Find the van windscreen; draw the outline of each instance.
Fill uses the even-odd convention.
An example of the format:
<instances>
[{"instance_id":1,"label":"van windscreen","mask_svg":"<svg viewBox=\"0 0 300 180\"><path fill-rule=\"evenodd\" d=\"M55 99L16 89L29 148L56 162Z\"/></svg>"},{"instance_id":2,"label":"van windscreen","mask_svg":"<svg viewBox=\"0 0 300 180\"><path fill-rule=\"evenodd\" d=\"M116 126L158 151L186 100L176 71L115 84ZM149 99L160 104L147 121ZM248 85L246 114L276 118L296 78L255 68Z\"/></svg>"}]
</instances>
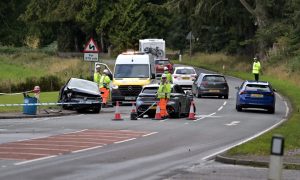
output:
<instances>
[{"instance_id":1,"label":"van windscreen","mask_svg":"<svg viewBox=\"0 0 300 180\"><path fill-rule=\"evenodd\" d=\"M115 68L114 77L117 78L149 78L149 65L145 64L117 64Z\"/></svg>"}]
</instances>

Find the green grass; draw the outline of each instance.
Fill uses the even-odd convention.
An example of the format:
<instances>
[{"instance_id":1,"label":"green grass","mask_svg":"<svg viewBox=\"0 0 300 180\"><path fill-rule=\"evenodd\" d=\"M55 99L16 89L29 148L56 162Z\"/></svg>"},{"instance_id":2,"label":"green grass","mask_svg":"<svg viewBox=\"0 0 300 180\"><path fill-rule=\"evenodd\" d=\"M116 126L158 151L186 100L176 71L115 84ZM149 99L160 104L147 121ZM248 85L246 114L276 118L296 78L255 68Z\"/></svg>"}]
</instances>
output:
<instances>
[{"instance_id":1,"label":"green grass","mask_svg":"<svg viewBox=\"0 0 300 180\"><path fill-rule=\"evenodd\" d=\"M249 142L246 143L232 149L227 152L227 155L269 155L270 151L270 147L272 135L277 134L282 134L285 138L285 150L286 152L291 150L300 149L300 115L299 111L300 107L300 87L293 82L289 81L285 79L280 79L279 75L269 74L265 74L260 77L261 81L262 80L271 82L273 86L279 93L288 98L291 102L293 107L293 111L289 119L278 127ZM232 59L232 62L227 62L229 58L223 58L221 61L220 56L213 56L211 61L207 58L199 56L197 58L190 60L186 57L185 61L181 62L180 63L190 65L207 69L241 78L242 79L253 79L248 62L244 60L238 61L238 59ZM223 71L223 64L227 64L230 68L226 68ZM178 60L173 63L179 63ZM274 68L273 66L268 68Z\"/></svg>"},{"instance_id":2,"label":"green grass","mask_svg":"<svg viewBox=\"0 0 300 180\"><path fill-rule=\"evenodd\" d=\"M0 104L20 104L24 103L24 96L22 95L1 95L0 98ZM57 102L59 93L58 91L56 92L42 92L40 95L40 102ZM7 112L22 112L23 108L22 106L17 106L15 107L0 107L0 113ZM51 106L42 106L42 108L46 108ZM32 94L28 94L32 97L35 96ZM52 106L50 107L54 107L56 106Z\"/></svg>"}]
</instances>

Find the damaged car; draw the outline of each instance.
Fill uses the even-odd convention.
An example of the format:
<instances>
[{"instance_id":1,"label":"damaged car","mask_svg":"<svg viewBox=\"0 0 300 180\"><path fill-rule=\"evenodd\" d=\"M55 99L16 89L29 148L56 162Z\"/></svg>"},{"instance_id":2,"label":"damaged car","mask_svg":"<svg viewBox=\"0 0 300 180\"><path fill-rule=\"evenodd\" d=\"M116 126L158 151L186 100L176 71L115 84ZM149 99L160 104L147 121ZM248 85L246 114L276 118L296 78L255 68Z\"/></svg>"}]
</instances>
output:
<instances>
[{"instance_id":1,"label":"damaged car","mask_svg":"<svg viewBox=\"0 0 300 180\"><path fill-rule=\"evenodd\" d=\"M71 78L61 89L59 95L59 103L62 103L62 108L64 109L71 110L75 110L80 113L85 112L90 112L99 113L101 109L102 100L100 91L98 87L97 83L90 81L82 79L75 78Z\"/></svg>"}]
</instances>

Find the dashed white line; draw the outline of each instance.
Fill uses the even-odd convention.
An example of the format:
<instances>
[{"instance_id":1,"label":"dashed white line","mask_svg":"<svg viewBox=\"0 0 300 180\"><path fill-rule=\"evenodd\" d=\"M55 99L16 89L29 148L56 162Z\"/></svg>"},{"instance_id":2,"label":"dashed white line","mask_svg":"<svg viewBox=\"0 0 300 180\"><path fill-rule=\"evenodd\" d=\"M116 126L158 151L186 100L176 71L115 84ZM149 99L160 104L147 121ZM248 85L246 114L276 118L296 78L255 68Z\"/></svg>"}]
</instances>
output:
<instances>
[{"instance_id":1,"label":"dashed white line","mask_svg":"<svg viewBox=\"0 0 300 180\"><path fill-rule=\"evenodd\" d=\"M97 146L89 148L79 150L75 151L72 151L72 153L76 153L90 150L96 149L104 146L102 144L101 146ZM104 145L106 145L105 143Z\"/></svg>"},{"instance_id":2,"label":"dashed white line","mask_svg":"<svg viewBox=\"0 0 300 180\"><path fill-rule=\"evenodd\" d=\"M226 100L223 104L224 107L227 103L227 102Z\"/></svg>"},{"instance_id":3,"label":"dashed white line","mask_svg":"<svg viewBox=\"0 0 300 180\"><path fill-rule=\"evenodd\" d=\"M18 163L13 164L15 165L21 165L29 163L43 160L52 158L58 156L56 155L52 155L54 156L49 156L45 157L32 160L20 162Z\"/></svg>"},{"instance_id":4,"label":"dashed white line","mask_svg":"<svg viewBox=\"0 0 300 180\"><path fill-rule=\"evenodd\" d=\"M117 144L130 141L133 140L137 139L136 138L133 138L125 140L122 141L114 142L114 144Z\"/></svg>"},{"instance_id":5,"label":"dashed white line","mask_svg":"<svg viewBox=\"0 0 300 180\"><path fill-rule=\"evenodd\" d=\"M223 109L223 106L222 106L217 110L219 111Z\"/></svg>"},{"instance_id":6,"label":"dashed white line","mask_svg":"<svg viewBox=\"0 0 300 180\"><path fill-rule=\"evenodd\" d=\"M142 137L145 137L155 134L159 133L157 132L153 132L148 134L142 135Z\"/></svg>"}]
</instances>

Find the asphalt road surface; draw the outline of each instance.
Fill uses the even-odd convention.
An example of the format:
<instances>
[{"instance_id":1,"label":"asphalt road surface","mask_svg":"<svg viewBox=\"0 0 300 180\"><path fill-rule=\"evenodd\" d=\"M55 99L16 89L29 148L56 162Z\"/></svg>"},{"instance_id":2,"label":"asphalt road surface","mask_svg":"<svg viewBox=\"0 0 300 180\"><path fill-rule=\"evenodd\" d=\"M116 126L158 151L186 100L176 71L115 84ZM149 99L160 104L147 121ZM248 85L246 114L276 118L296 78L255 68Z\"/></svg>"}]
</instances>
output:
<instances>
[{"instance_id":1,"label":"asphalt road surface","mask_svg":"<svg viewBox=\"0 0 300 180\"><path fill-rule=\"evenodd\" d=\"M197 110L196 114L197 120L175 119L170 119L158 121L147 118L136 120L130 120L131 106L120 106L122 121L113 121L115 108L102 109L100 114L84 114L52 118L20 119L0 119L0 179L19 180L78 180L89 179L93 180L160 179L191 179L186 176L180 176L185 168L202 167L203 174L197 174L198 179L205 176L205 168L211 166L211 160L215 155L252 138L284 121L289 111L286 100L277 94L276 109L275 114L269 114L263 111L255 110L240 112L235 111L235 87L240 85L242 81L232 77L226 77L230 87L230 94L229 99L206 98L195 99ZM213 177L213 179L222 179L222 177ZM199 73L205 71L198 69Z\"/></svg>"}]
</instances>

